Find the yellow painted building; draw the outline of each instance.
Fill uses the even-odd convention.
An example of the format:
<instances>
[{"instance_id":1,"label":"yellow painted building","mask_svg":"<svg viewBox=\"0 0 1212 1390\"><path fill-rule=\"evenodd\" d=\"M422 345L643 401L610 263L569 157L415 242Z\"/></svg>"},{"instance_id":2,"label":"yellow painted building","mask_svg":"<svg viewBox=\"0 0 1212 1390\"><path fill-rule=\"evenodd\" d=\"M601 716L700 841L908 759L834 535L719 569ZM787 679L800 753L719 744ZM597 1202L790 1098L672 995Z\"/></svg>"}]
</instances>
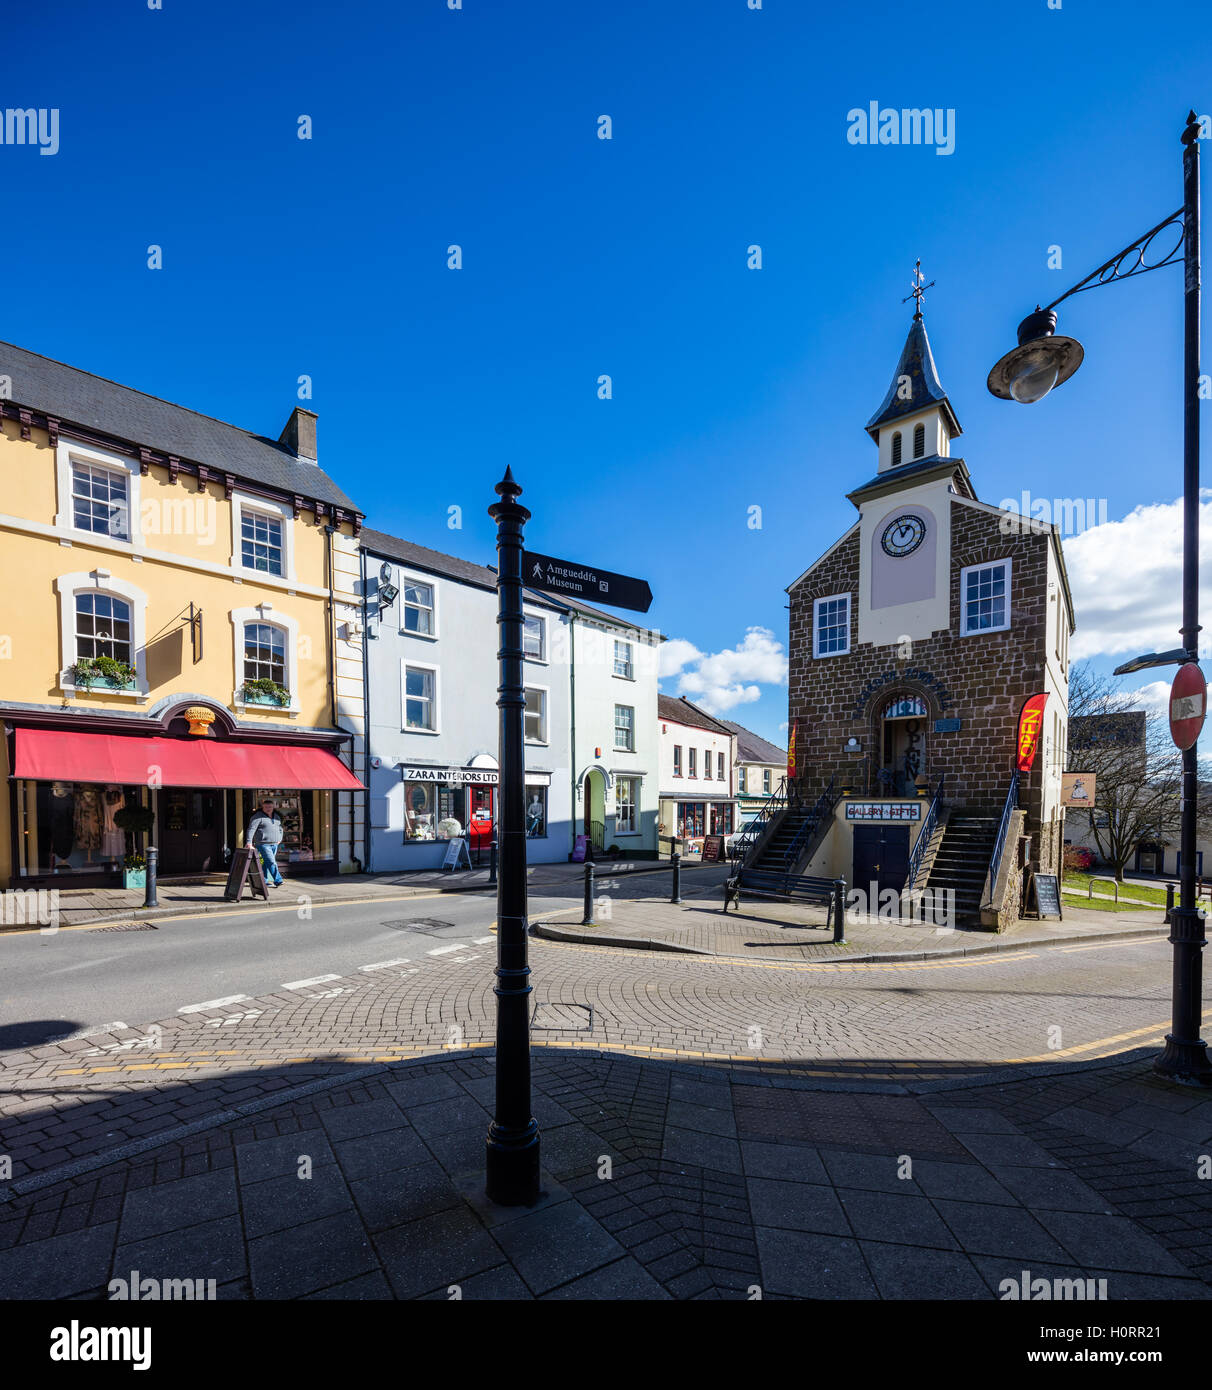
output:
<instances>
[{"instance_id":1,"label":"yellow painted building","mask_svg":"<svg viewBox=\"0 0 1212 1390\"><path fill-rule=\"evenodd\" d=\"M0 712L7 793L0 797L0 877L8 884L120 883L125 851L155 842L163 876L221 872L238 846L254 804L268 794L283 815L282 869L301 873L359 867L362 834L361 741L361 610L355 589L360 512L316 463L316 416L297 407L276 442L7 344L0 344ZM131 838L113 817L138 804L152 815L150 834Z\"/></svg>"}]
</instances>

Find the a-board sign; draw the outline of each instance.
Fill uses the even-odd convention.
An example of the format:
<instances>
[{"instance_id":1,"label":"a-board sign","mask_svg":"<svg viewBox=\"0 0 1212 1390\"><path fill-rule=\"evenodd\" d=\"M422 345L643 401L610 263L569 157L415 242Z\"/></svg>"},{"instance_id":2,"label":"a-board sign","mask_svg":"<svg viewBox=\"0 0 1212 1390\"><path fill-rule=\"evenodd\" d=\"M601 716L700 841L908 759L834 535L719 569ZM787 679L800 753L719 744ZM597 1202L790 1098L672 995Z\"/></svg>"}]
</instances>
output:
<instances>
[{"instance_id":1,"label":"a-board sign","mask_svg":"<svg viewBox=\"0 0 1212 1390\"><path fill-rule=\"evenodd\" d=\"M725 837L720 835L709 835L704 838L701 858L704 863L719 862L724 854Z\"/></svg>"},{"instance_id":2,"label":"a-board sign","mask_svg":"<svg viewBox=\"0 0 1212 1390\"><path fill-rule=\"evenodd\" d=\"M460 837L454 837L448 843L446 855L442 865L443 870L452 870L464 866L471 869L471 864L467 841Z\"/></svg>"},{"instance_id":3,"label":"a-board sign","mask_svg":"<svg viewBox=\"0 0 1212 1390\"><path fill-rule=\"evenodd\" d=\"M572 862L584 862L586 858L588 841L586 836L578 835L575 840L574 849L572 855Z\"/></svg>"},{"instance_id":4,"label":"a-board sign","mask_svg":"<svg viewBox=\"0 0 1212 1390\"><path fill-rule=\"evenodd\" d=\"M246 846L235 851L224 892L224 898L229 901L239 901L243 896L245 883L248 882L254 897L258 894L265 899L269 897L259 857L254 849Z\"/></svg>"},{"instance_id":5,"label":"a-board sign","mask_svg":"<svg viewBox=\"0 0 1212 1390\"><path fill-rule=\"evenodd\" d=\"M1063 919L1058 877L1054 874L1037 874L1033 875L1031 882L1038 912L1040 917L1052 916Z\"/></svg>"},{"instance_id":6,"label":"a-board sign","mask_svg":"<svg viewBox=\"0 0 1212 1390\"><path fill-rule=\"evenodd\" d=\"M645 580L598 569L577 562L564 560L529 551L523 551L522 582L529 587L612 606L647 612L652 602L651 588Z\"/></svg>"}]
</instances>

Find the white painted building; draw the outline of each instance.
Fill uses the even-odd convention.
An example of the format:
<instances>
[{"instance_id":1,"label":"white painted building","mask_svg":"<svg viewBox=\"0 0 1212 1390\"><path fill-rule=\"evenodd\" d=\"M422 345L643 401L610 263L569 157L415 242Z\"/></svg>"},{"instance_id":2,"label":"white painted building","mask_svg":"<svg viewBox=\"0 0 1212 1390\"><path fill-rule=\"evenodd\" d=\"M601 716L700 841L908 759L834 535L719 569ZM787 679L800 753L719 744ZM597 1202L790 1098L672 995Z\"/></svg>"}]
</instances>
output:
<instances>
[{"instance_id":1,"label":"white painted building","mask_svg":"<svg viewBox=\"0 0 1212 1390\"><path fill-rule=\"evenodd\" d=\"M728 835L740 827L735 791L736 736L727 726L686 699L662 694L658 696L660 815L659 831L662 837L675 837L684 842L684 853L700 853L706 835ZM662 853L669 853L669 844L662 844Z\"/></svg>"}]
</instances>

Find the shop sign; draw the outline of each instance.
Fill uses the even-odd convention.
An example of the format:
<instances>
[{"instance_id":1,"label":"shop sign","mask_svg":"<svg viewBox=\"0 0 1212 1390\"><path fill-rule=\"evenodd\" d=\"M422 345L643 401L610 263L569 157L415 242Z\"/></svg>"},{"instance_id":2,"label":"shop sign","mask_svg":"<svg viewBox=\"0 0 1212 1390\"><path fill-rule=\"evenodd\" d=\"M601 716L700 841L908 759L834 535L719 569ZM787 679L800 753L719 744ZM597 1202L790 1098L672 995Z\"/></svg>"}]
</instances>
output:
<instances>
[{"instance_id":1,"label":"shop sign","mask_svg":"<svg viewBox=\"0 0 1212 1390\"><path fill-rule=\"evenodd\" d=\"M1048 696L1047 691L1032 695L1024 703L1020 713L1017 743L1017 767L1020 772L1030 772L1039 746L1043 720L1043 712Z\"/></svg>"},{"instance_id":2,"label":"shop sign","mask_svg":"<svg viewBox=\"0 0 1212 1390\"><path fill-rule=\"evenodd\" d=\"M846 813L845 817L847 821L878 821L882 822L903 821L918 821L921 816L921 801L905 802L848 802L846 804Z\"/></svg>"},{"instance_id":3,"label":"shop sign","mask_svg":"<svg viewBox=\"0 0 1212 1390\"><path fill-rule=\"evenodd\" d=\"M1062 782L1060 804L1065 807L1079 809L1090 809L1095 806L1096 788L1096 773L1075 771L1062 773Z\"/></svg>"},{"instance_id":4,"label":"shop sign","mask_svg":"<svg viewBox=\"0 0 1212 1390\"><path fill-rule=\"evenodd\" d=\"M430 767L406 767L402 768L402 780L409 781L452 784L456 785L467 784L499 785L499 771L495 769L447 767L434 768Z\"/></svg>"}]
</instances>

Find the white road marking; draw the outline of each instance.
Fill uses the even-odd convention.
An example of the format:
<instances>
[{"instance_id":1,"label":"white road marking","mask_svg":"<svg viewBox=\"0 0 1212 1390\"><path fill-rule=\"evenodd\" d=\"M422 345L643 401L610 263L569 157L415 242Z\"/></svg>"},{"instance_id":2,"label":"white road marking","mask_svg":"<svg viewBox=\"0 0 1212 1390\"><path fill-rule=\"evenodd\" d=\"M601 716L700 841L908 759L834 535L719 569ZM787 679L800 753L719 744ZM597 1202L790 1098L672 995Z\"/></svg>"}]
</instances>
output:
<instances>
[{"instance_id":1,"label":"white road marking","mask_svg":"<svg viewBox=\"0 0 1212 1390\"><path fill-rule=\"evenodd\" d=\"M473 944L479 945L490 944L496 939L493 935L473 939Z\"/></svg>"},{"instance_id":2,"label":"white road marking","mask_svg":"<svg viewBox=\"0 0 1212 1390\"><path fill-rule=\"evenodd\" d=\"M336 997L346 993L354 992L351 987L340 987L319 993L308 993L305 997L312 999L324 999Z\"/></svg>"},{"instance_id":3,"label":"white road marking","mask_svg":"<svg viewBox=\"0 0 1212 1390\"><path fill-rule=\"evenodd\" d=\"M427 954L431 956L436 956L466 949L465 943L458 943L428 950Z\"/></svg>"},{"instance_id":4,"label":"white road marking","mask_svg":"<svg viewBox=\"0 0 1212 1390\"><path fill-rule=\"evenodd\" d=\"M284 983L280 988L291 991L301 990L328 983L340 979L340 975L331 973L294 982Z\"/></svg>"},{"instance_id":5,"label":"white road marking","mask_svg":"<svg viewBox=\"0 0 1212 1390\"><path fill-rule=\"evenodd\" d=\"M411 963L411 958L401 958L365 965L358 968L363 972L371 972L395 967L401 965L406 965Z\"/></svg>"},{"instance_id":6,"label":"white road marking","mask_svg":"<svg viewBox=\"0 0 1212 1390\"><path fill-rule=\"evenodd\" d=\"M177 1013L188 1014L219 1008L248 1001L249 997L245 994L241 994L181 1007Z\"/></svg>"},{"instance_id":7,"label":"white road marking","mask_svg":"<svg viewBox=\"0 0 1212 1390\"><path fill-rule=\"evenodd\" d=\"M72 1034L60 1041L76 1040L104 1033L128 1029L129 1025L121 1021L116 1021L111 1023L95 1025L90 1025L85 1029Z\"/></svg>"}]
</instances>

